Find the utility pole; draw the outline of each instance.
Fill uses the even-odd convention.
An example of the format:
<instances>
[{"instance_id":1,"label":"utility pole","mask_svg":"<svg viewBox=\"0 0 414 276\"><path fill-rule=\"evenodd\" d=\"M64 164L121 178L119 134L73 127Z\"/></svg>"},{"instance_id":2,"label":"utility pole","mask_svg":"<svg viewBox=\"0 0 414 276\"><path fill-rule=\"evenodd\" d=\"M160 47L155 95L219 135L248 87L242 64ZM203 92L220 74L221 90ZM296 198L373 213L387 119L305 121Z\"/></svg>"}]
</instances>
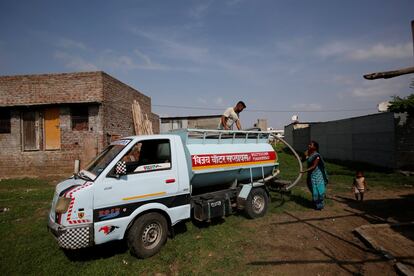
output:
<instances>
[{"instance_id":1,"label":"utility pole","mask_svg":"<svg viewBox=\"0 0 414 276\"><path fill-rule=\"evenodd\" d=\"M401 75L410 74L414 73L414 67L406 67L408 68L399 69L391 71L379 72L375 73L367 74L363 76L366 79L371 80L383 78L386 79L396 77ZM414 56L414 20L412 21L411 22L411 26L413 41L413 58Z\"/></svg>"}]
</instances>

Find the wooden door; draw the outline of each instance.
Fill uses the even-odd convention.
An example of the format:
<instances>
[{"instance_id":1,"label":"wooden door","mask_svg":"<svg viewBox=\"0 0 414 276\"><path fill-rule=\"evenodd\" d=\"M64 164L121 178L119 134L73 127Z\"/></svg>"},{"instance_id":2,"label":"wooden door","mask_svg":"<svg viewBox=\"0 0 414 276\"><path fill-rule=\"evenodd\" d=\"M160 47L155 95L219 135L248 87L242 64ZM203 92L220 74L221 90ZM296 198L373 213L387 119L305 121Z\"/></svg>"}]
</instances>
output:
<instances>
[{"instance_id":1,"label":"wooden door","mask_svg":"<svg viewBox=\"0 0 414 276\"><path fill-rule=\"evenodd\" d=\"M39 116L38 112L34 111L24 111L22 115L22 136L23 150L39 150L39 119L38 121Z\"/></svg>"},{"instance_id":2,"label":"wooden door","mask_svg":"<svg viewBox=\"0 0 414 276\"><path fill-rule=\"evenodd\" d=\"M49 108L45 109L44 114L44 122L45 144L45 149L48 150L60 149L61 147L60 119L59 117L60 115L60 109L57 107L52 107L54 108Z\"/></svg>"},{"instance_id":3,"label":"wooden door","mask_svg":"<svg viewBox=\"0 0 414 276\"><path fill-rule=\"evenodd\" d=\"M95 158L98 152L97 151L97 142L96 138L87 136L89 137L84 137L82 147L83 145L83 149L81 159L81 168L84 169L89 163L93 158Z\"/></svg>"}]
</instances>

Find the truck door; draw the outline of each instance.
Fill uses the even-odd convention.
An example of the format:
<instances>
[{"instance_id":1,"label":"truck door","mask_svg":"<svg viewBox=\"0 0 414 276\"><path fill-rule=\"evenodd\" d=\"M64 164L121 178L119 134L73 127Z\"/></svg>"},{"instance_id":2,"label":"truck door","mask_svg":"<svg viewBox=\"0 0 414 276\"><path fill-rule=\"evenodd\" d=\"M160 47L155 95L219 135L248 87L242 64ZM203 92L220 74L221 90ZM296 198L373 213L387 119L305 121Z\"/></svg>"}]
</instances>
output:
<instances>
[{"instance_id":1,"label":"truck door","mask_svg":"<svg viewBox=\"0 0 414 276\"><path fill-rule=\"evenodd\" d=\"M94 207L94 221L97 222L129 216L134 210L146 203L153 202L158 202L170 207L169 205L173 205L178 189L177 158L175 154L175 148L170 139L150 139L137 142L120 160L125 163L126 169L126 175L116 176L116 165L108 174L103 181L95 188Z\"/></svg>"}]
</instances>

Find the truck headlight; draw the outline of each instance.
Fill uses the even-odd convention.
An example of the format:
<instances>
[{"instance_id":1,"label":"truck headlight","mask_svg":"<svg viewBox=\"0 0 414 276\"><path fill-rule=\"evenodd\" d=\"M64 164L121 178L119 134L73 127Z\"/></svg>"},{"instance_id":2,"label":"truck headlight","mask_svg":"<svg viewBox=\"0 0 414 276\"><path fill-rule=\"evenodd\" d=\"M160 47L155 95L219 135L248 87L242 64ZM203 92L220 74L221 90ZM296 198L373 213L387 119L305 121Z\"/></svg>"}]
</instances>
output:
<instances>
[{"instance_id":1,"label":"truck headlight","mask_svg":"<svg viewBox=\"0 0 414 276\"><path fill-rule=\"evenodd\" d=\"M56 205L55 210L56 213L60 213L60 214L64 213L68 210L70 202L71 202L71 198L61 197L59 197L59 198Z\"/></svg>"}]
</instances>

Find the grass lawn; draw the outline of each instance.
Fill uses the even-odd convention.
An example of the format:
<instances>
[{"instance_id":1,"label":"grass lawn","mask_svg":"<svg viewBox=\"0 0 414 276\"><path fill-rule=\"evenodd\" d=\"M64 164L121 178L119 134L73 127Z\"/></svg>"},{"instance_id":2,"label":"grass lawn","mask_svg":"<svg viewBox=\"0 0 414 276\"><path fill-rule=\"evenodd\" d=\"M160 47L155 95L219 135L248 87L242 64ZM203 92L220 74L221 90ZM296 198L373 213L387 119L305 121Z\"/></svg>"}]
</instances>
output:
<instances>
[{"instance_id":1,"label":"grass lawn","mask_svg":"<svg viewBox=\"0 0 414 276\"><path fill-rule=\"evenodd\" d=\"M159 254L146 260L138 260L130 255L124 242L116 242L79 251L69 254L59 249L53 237L46 229L47 216L54 190L53 185L41 179L0 180L0 208L10 210L0 213L0 267L3 275L30 274L44 275L67 274L111 275L116 274L184 274L253 274L255 268L244 266L244 248L255 248L249 238L257 234L248 227L244 227L249 220L239 215L231 216L208 227L200 228L188 221L175 227L178 233L174 239L170 239ZM272 192L272 202L269 209L269 213L277 214L286 210L311 211L306 205L310 197L304 186L304 178L300 185L294 189L291 194L282 196ZM366 171L368 185L373 189L391 189L414 184L414 178L390 172L380 172L367 168L360 168ZM349 191L355 169L346 164L339 165L327 162L327 169L330 176L329 192ZM294 157L278 149L281 177L285 179L294 179L297 168ZM328 200L327 205L335 204Z\"/></svg>"}]
</instances>

